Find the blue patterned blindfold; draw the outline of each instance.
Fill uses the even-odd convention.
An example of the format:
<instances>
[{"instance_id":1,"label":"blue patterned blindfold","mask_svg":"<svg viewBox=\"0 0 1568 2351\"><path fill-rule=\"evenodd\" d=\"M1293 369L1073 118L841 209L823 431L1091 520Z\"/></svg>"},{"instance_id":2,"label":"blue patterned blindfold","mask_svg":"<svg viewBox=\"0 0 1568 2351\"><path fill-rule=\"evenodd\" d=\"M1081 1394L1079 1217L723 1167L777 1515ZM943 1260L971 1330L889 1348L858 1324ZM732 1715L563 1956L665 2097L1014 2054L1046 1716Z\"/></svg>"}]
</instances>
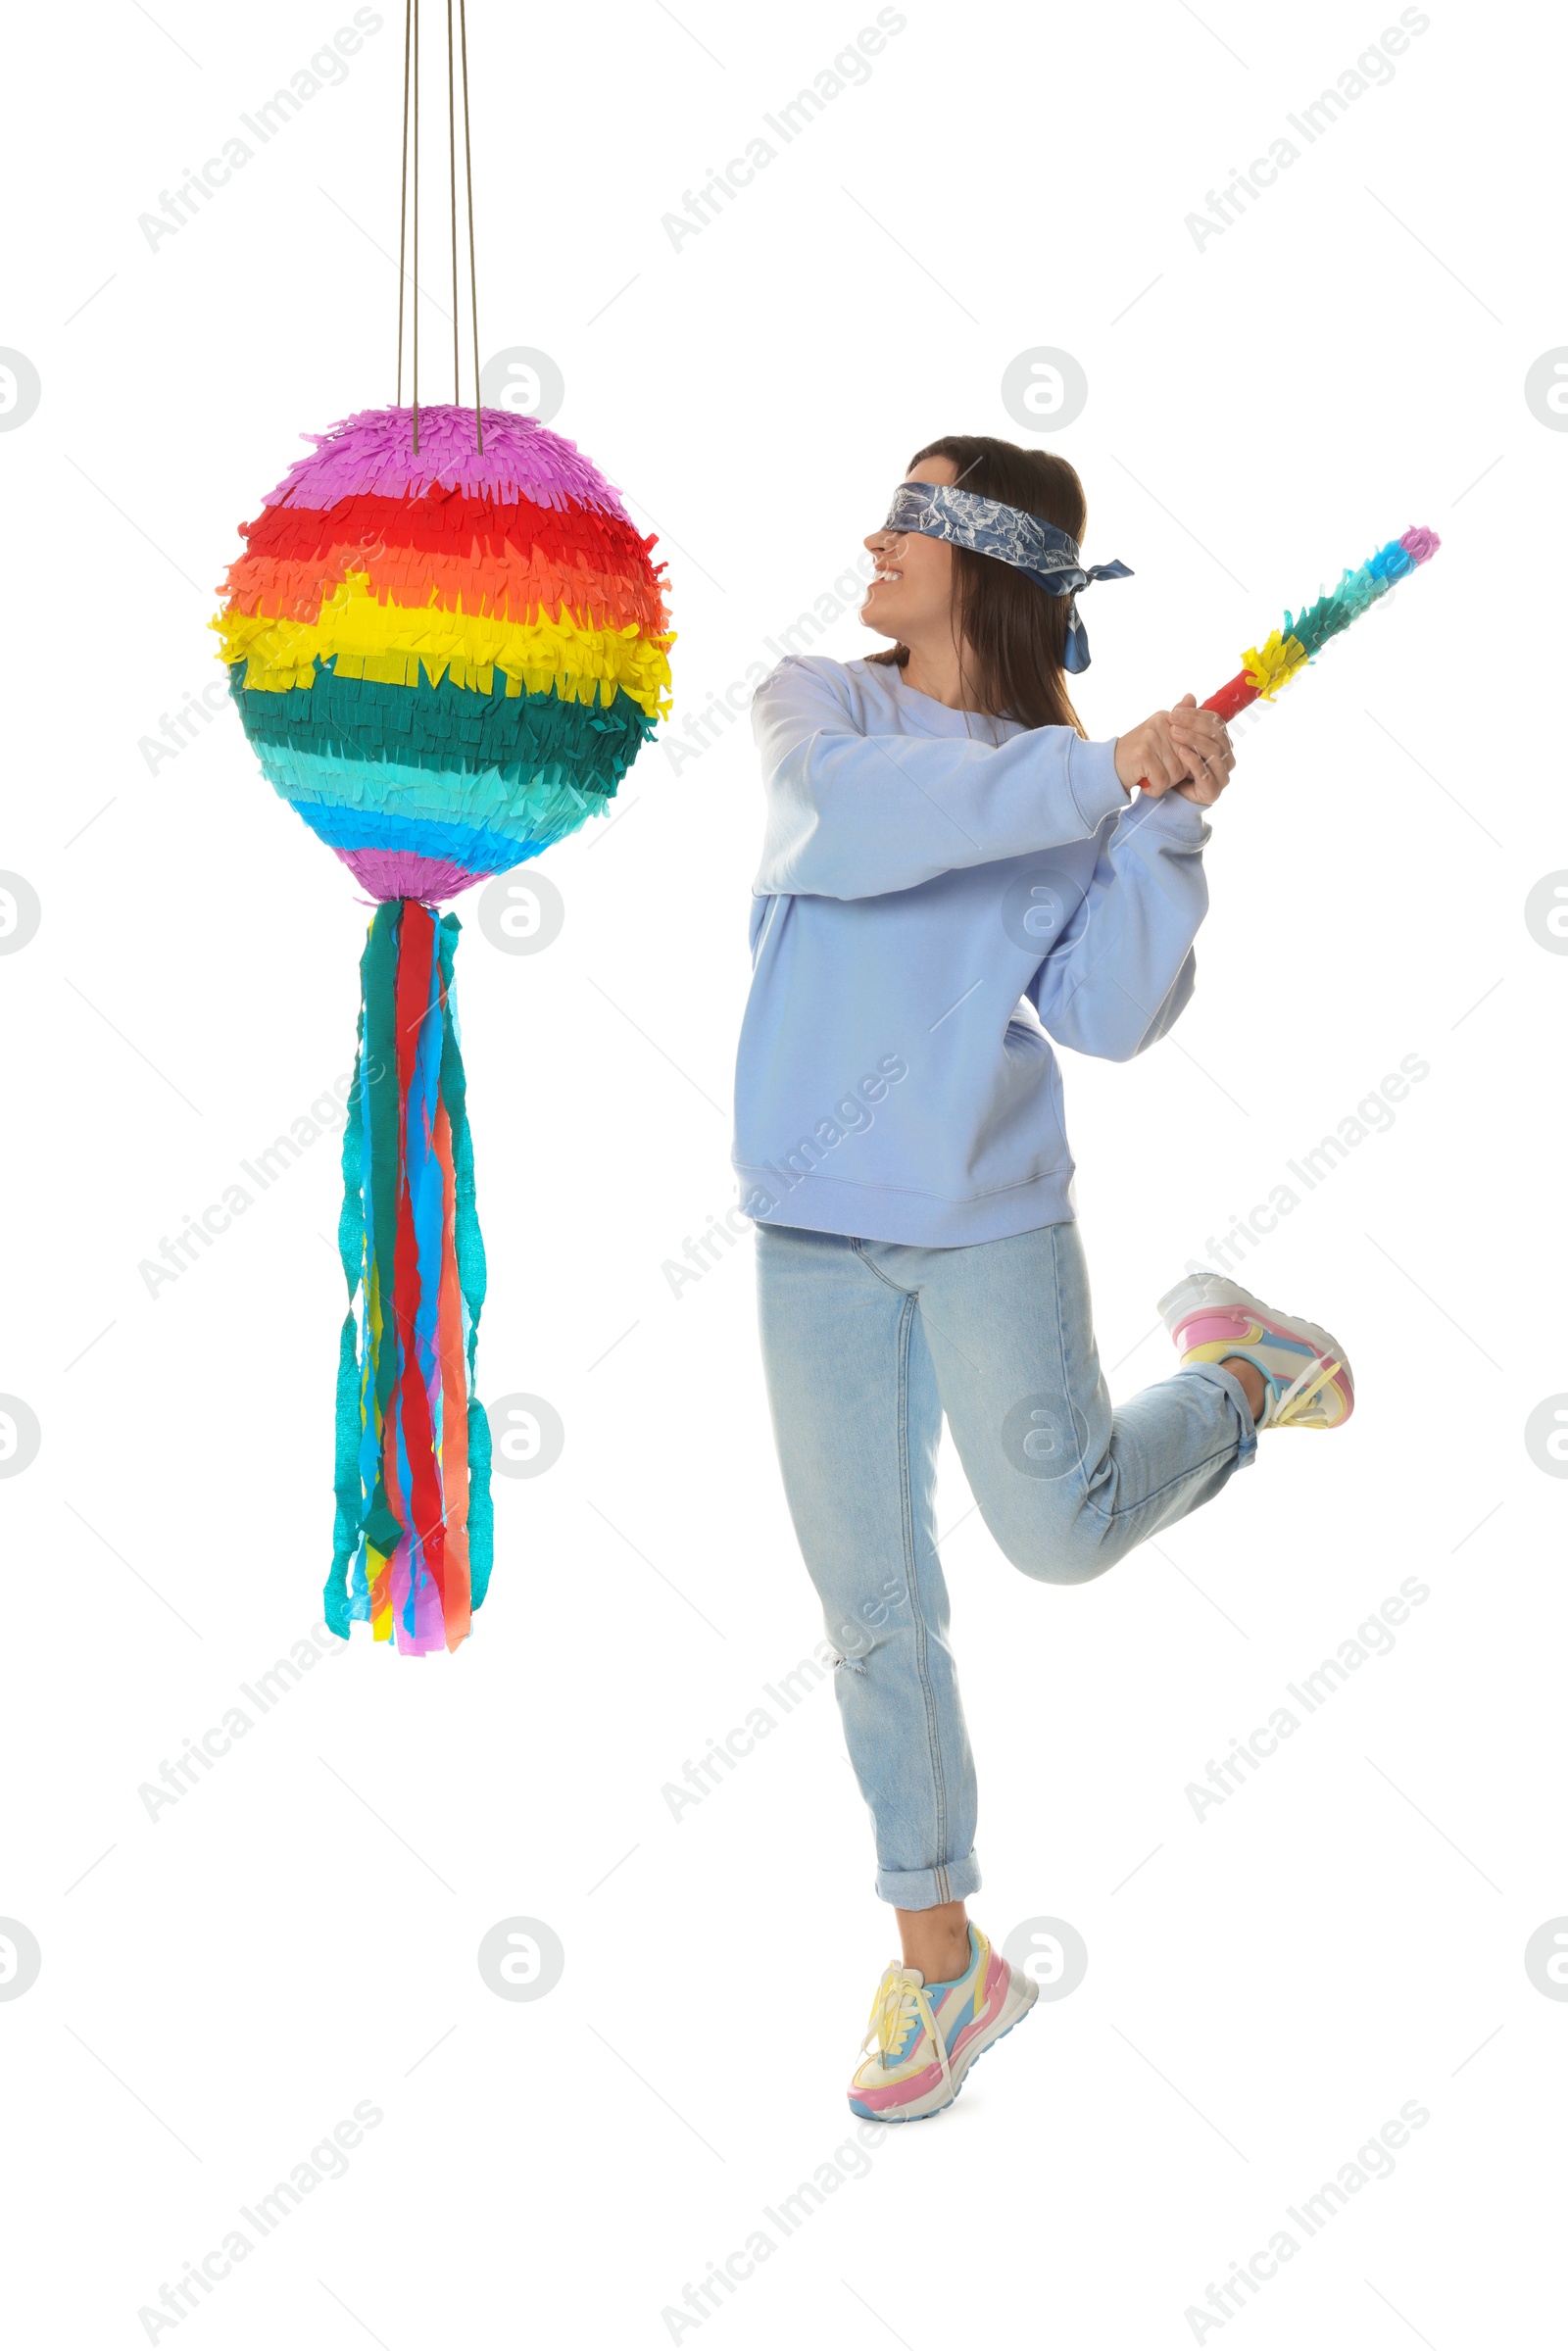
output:
<instances>
[{"instance_id":1,"label":"blue patterned blindfold","mask_svg":"<svg viewBox=\"0 0 1568 2351\"><path fill-rule=\"evenodd\" d=\"M1088 640L1076 610L1076 593L1094 580L1133 576L1129 567L1117 561L1085 568L1075 540L1030 513L954 486L906 481L896 490L883 527L890 531L940 538L1019 568L1046 592L1069 599L1064 665L1068 672L1078 674L1090 665Z\"/></svg>"}]
</instances>

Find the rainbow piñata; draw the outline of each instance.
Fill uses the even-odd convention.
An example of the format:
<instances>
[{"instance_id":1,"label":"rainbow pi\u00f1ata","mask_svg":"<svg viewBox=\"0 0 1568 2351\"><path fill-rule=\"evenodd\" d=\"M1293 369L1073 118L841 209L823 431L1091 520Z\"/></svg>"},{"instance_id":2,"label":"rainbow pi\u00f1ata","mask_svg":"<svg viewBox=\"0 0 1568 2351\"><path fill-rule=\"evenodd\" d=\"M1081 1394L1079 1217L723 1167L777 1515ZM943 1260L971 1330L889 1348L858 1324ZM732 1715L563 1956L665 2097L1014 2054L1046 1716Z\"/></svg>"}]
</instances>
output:
<instances>
[{"instance_id":1,"label":"rainbow pi\u00f1ata","mask_svg":"<svg viewBox=\"0 0 1568 2351\"><path fill-rule=\"evenodd\" d=\"M612 489L571 443L506 410L475 413L452 407L365 411L323 435L263 503L215 621L245 731L270 783L378 902L363 959L359 1048L344 1142L339 1248L349 1295L337 1384L334 1559L325 1596L327 1623L344 1638L357 1618L412 1654L460 1643L488 1586L492 1551L488 1424L473 1390L475 1340L486 1281L451 973L459 922L431 906L537 855L606 807L667 704L669 628L662 573Z\"/></svg>"},{"instance_id":2,"label":"rainbow pi\u00f1ata","mask_svg":"<svg viewBox=\"0 0 1568 2351\"><path fill-rule=\"evenodd\" d=\"M605 807L665 706L670 637L661 573L612 487L571 443L509 410L483 412L484 454L476 452L473 411L442 406L418 410L416 455L410 408L363 412L338 425L291 468L245 531L249 552L230 566L218 630L245 729L268 779L376 898L443 899L539 853Z\"/></svg>"}]
</instances>

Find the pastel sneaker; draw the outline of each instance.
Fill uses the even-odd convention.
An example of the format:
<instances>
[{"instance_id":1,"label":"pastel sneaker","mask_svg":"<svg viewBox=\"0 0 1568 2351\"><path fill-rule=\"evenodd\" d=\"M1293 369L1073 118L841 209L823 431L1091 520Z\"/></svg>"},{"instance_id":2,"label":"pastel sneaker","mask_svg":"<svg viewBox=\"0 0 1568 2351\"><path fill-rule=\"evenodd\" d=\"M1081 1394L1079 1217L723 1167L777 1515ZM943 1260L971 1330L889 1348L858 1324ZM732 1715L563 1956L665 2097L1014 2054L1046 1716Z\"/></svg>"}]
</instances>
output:
<instances>
[{"instance_id":1,"label":"pastel sneaker","mask_svg":"<svg viewBox=\"0 0 1568 2351\"><path fill-rule=\"evenodd\" d=\"M1206 1269L1185 1278L1160 1299L1158 1309L1185 1364L1215 1363L1230 1355L1242 1356L1253 1364L1266 1384L1264 1410L1255 1426L1328 1429L1343 1426L1354 1407L1353 1378L1343 1348L1324 1329L1273 1309L1225 1276Z\"/></svg>"},{"instance_id":2,"label":"pastel sneaker","mask_svg":"<svg viewBox=\"0 0 1568 2351\"><path fill-rule=\"evenodd\" d=\"M1039 1984L1013 1968L971 1923L969 1965L962 1977L950 1984L927 1985L919 1970L895 1963L887 1969L875 1999L862 2047L877 2049L856 2072L847 2095L856 2114L887 2123L925 2118L954 2102L973 2062L1034 2006Z\"/></svg>"}]
</instances>

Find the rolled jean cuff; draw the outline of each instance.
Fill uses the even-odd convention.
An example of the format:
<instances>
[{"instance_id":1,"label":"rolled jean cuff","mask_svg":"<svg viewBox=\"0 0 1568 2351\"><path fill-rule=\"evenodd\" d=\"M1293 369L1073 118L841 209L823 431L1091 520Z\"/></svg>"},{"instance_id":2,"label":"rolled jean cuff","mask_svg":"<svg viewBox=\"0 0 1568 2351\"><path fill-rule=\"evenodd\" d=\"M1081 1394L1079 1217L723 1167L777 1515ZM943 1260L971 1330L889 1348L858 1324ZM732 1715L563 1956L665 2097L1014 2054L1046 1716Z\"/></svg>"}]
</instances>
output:
<instances>
[{"instance_id":1,"label":"rolled jean cuff","mask_svg":"<svg viewBox=\"0 0 1568 2351\"><path fill-rule=\"evenodd\" d=\"M1217 1363L1185 1364L1181 1371L1188 1376L1201 1378L1220 1387L1234 1404L1241 1423L1242 1433L1235 1464L1236 1469L1250 1466L1256 1455L1257 1434L1250 1406L1239 1380Z\"/></svg>"},{"instance_id":2,"label":"rolled jean cuff","mask_svg":"<svg viewBox=\"0 0 1568 2351\"><path fill-rule=\"evenodd\" d=\"M930 1869L909 1871L878 1870L874 1888L880 1898L900 1909L912 1911L935 1907L950 1901L966 1900L980 1888L981 1873L973 1848L962 1860Z\"/></svg>"}]
</instances>

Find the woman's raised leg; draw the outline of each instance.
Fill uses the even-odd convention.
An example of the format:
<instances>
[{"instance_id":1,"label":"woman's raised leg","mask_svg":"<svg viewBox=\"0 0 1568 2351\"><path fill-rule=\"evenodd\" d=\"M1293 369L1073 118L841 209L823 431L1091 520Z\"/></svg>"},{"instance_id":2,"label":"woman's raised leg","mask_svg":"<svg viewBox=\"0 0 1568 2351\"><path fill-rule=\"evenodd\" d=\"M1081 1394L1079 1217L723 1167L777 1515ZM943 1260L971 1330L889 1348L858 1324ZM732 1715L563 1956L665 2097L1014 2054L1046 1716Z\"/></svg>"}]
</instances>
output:
<instances>
[{"instance_id":1,"label":"woman's raised leg","mask_svg":"<svg viewBox=\"0 0 1568 2351\"><path fill-rule=\"evenodd\" d=\"M917 1290L921 1321L946 1416L971 1488L994 1540L1021 1571L1045 1581L1075 1584L1099 1575L1150 1536L1209 1500L1256 1452L1252 1402L1237 1372L1219 1363L1191 1364L1112 1409L1094 1340L1088 1275L1077 1225L1062 1222L1010 1238L950 1250L901 1249L894 1252L899 1279Z\"/></svg>"}]
</instances>

